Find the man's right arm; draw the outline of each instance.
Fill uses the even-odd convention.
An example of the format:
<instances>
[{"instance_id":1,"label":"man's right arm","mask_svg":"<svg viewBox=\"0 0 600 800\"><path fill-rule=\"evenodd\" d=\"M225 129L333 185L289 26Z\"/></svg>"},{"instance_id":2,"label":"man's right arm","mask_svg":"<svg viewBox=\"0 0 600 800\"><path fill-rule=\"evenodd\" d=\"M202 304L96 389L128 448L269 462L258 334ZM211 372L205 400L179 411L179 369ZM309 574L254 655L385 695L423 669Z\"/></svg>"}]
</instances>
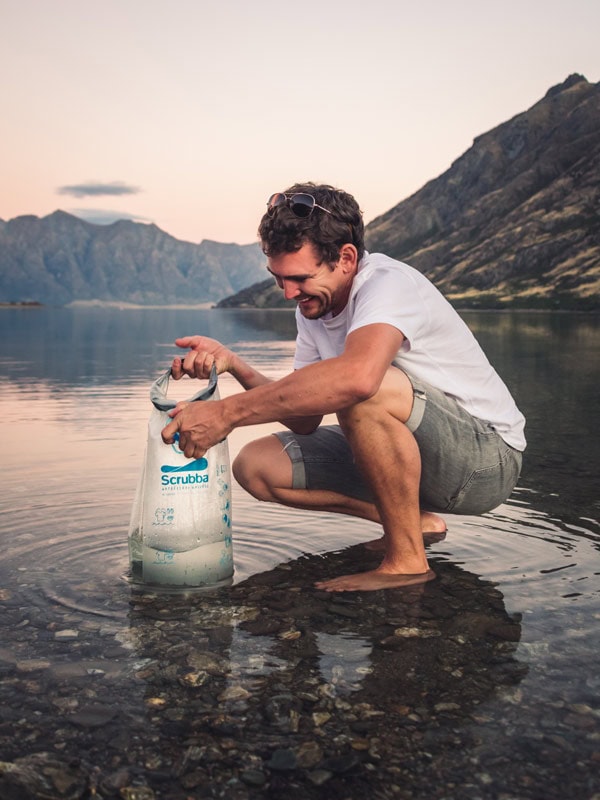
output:
<instances>
[{"instance_id":1,"label":"man's right arm","mask_svg":"<svg viewBox=\"0 0 600 800\"><path fill-rule=\"evenodd\" d=\"M246 391L272 382L272 380L255 369L235 353L216 340L206 337L196 335L177 339L175 343L178 347L189 348L189 352L184 356L174 358L171 371L174 379L178 380L186 374L193 378L208 379L212 366L216 365L218 375L228 371ZM294 432L300 434L312 433L320 424L323 416L310 416L308 417L295 417L278 420L284 425Z\"/></svg>"}]
</instances>

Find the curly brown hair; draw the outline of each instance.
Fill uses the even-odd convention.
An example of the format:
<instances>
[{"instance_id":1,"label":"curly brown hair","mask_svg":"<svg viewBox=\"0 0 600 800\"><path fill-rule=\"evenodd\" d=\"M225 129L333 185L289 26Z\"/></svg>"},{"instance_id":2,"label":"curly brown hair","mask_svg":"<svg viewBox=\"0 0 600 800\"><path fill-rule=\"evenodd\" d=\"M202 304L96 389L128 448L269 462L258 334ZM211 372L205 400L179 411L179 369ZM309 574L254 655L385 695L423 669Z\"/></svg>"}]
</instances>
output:
<instances>
[{"instance_id":1,"label":"curly brown hair","mask_svg":"<svg viewBox=\"0 0 600 800\"><path fill-rule=\"evenodd\" d=\"M305 244L310 243L321 261L333 265L339 260L340 250L344 244L351 243L357 248L359 260L364 255L364 225L361 210L353 196L332 186L310 182L295 184L285 190L285 194L305 193L313 196L317 204L328 210L330 214L317 208L307 217L297 217L286 204L264 214L259 225L258 233L263 251L267 257L276 257L282 254L296 252Z\"/></svg>"}]
</instances>

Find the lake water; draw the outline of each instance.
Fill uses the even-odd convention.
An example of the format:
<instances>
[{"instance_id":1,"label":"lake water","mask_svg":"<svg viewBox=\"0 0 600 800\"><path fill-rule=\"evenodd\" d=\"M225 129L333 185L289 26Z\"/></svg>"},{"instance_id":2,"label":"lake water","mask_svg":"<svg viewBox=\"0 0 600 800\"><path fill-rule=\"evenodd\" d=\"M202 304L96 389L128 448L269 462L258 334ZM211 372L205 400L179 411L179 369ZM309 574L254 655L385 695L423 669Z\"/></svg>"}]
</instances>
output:
<instances>
[{"instance_id":1,"label":"lake water","mask_svg":"<svg viewBox=\"0 0 600 800\"><path fill-rule=\"evenodd\" d=\"M0 564L0 762L0 796L151 799L289 797L296 798L586 798L600 797L600 553L599 494L600 319L588 315L468 312L463 315L525 412L529 445L520 485L506 504L481 518L447 516L448 538L428 549L437 580L417 589L330 596L312 589L316 578L363 569L372 557L359 543L378 535L377 527L364 521L263 505L233 485L234 581L231 587L192 595L150 595L128 583L127 526L144 450L151 383L172 361L175 337L199 332L227 342L272 378L290 371L295 324L289 311L15 308L0 310L1 559ZM235 431L229 441L232 458L245 442L277 426ZM224 375L218 382L222 396L238 390L234 380ZM191 384L172 385L181 400L192 393Z\"/></svg>"}]
</instances>

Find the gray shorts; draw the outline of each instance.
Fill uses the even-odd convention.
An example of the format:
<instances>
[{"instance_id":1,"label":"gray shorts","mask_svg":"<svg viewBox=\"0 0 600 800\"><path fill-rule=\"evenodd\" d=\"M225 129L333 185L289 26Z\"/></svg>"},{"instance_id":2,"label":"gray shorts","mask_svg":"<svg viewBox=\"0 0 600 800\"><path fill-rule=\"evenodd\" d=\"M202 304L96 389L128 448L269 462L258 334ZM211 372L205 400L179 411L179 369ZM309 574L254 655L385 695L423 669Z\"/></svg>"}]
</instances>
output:
<instances>
[{"instance_id":1,"label":"gray shorts","mask_svg":"<svg viewBox=\"0 0 600 800\"><path fill-rule=\"evenodd\" d=\"M422 510L461 514L480 514L495 508L506 500L517 483L522 466L522 453L509 446L489 424L472 416L455 401L436 388L409 376L413 387L414 399L412 412L407 423L419 447L421 458L420 502ZM293 487L299 489L322 489L371 502L373 497L369 488L355 464L351 449L339 426L320 426L313 434L301 435L286 431L275 433L283 444L293 464Z\"/></svg>"}]
</instances>

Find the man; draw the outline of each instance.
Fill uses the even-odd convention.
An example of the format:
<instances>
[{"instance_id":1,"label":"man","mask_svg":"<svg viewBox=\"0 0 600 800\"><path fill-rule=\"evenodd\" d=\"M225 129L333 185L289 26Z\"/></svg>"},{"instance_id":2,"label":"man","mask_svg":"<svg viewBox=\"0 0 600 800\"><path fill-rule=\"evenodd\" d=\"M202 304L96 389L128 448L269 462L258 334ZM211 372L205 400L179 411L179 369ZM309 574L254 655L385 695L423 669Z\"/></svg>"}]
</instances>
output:
<instances>
[{"instance_id":1,"label":"man","mask_svg":"<svg viewBox=\"0 0 600 800\"><path fill-rule=\"evenodd\" d=\"M327 185L297 184L271 197L258 231L269 270L287 298L296 300L297 341L294 373L271 382L226 347L206 337L195 336L177 340L176 345L190 349L183 358L175 358L171 371L177 380L184 374L206 379L214 362L219 373L230 372L246 391L211 404L181 404L162 436L169 444L177 432L184 455L197 458L239 426L280 420L289 430L254 441L241 450L232 468L237 481L256 498L299 508L343 513L379 522L383 528L381 564L373 570L317 583L327 591L368 590L422 583L434 577L425 555L424 534L444 534L445 522L434 512L481 514L505 501L518 480L525 443L523 416L465 324L433 285L417 270L380 254L365 253L362 216L354 197ZM336 413L339 426L319 426L324 414Z\"/></svg>"}]
</instances>

